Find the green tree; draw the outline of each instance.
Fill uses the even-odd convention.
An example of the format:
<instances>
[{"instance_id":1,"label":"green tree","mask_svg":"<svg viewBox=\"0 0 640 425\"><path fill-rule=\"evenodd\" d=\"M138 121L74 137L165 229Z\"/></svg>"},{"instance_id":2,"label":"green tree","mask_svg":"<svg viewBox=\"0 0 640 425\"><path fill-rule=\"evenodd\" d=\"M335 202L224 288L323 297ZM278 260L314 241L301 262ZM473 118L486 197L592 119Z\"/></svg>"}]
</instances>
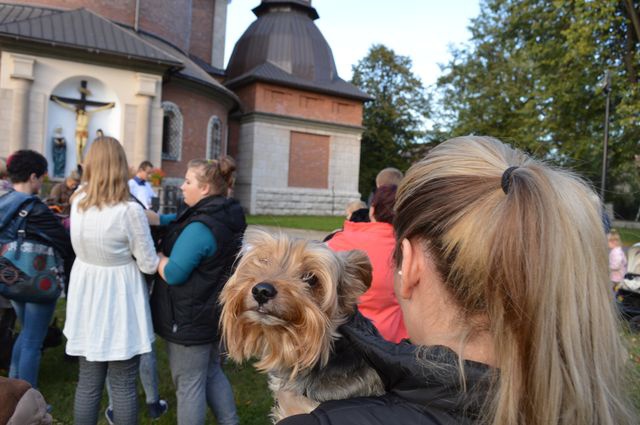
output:
<instances>
[{"instance_id":1,"label":"green tree","mask_svg":"<svg viewBox=\"0 0 640 425\"><path fill-rule=\"evenodd\" d=\"M632 194L640 188L632 160L640 138L640 95L638 80L640 22L633 25L638 16L640 0L598 1L583 0L565 1L533 0L485 0L481 6L481 13L470 25L472 36L468 44L455 49L438 83L441 114L439 118L451 136L474 133L493 135L536 155L575 170L599 185L602 165L602 149L604 134L605 96L598 84L607 69L611 72L613 89L611 99L609 172L607 187L609 200L625 201L616 191L624 190Z\"/></svg>"},{"instance_id":2,"label":"green tree","mask_svg":"<svg viewBox=\"0 0 640 425\"><path fill-rule=\"evenodd\" d=\"M366 56L353 66L353 74L352 83L367 93L374 99L364 105L363 121L364 131L362 137L359 184L359 190L365 197L373 188L376 174L385 167L395 167L404 171L411 164L413 148L425 135L424 123L430 114L429 98L420 79L412 73L412 62L409 57L398 55L392 50L382 45L373 45Z\"/></svg>"}]
</instances>

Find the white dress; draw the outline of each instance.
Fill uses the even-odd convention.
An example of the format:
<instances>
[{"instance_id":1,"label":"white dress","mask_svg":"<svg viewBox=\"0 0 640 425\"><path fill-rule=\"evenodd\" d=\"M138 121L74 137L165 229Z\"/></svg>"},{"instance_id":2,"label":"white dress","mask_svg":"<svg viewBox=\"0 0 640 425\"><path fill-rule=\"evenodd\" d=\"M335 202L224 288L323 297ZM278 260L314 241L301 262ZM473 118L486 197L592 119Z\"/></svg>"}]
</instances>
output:
<instances>
[{"instance_id":1,"label":"white dress","mask_svg":"<svg viewBox=\"0 0 640 425\"><path fill-rule=\"evenodd\" d=\"M76 255L70 278L64 333L67 339L66 353L75 356L83 356L89 361L110 361L125 360L139 354L150 352L154 336L149 304L147 286L141 272L155 273L159 262L150 234L148 221L142 207L133 201L97 209L93 207L81 212L76 205L83 196L78 196L71 205L71 239Z\"/></svg>"}]
</instances>

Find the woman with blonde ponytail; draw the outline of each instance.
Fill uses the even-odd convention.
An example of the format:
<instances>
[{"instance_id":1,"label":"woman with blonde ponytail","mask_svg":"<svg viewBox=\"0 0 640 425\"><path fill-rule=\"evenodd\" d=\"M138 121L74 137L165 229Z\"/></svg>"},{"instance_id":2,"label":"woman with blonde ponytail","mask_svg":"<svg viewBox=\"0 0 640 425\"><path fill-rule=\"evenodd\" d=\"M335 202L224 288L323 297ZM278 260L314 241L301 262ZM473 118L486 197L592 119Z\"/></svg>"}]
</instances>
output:
<instances>
[{"instance_id":1,"label":"woman with blonde ponytail","mask_svg":"<svg viewBox=\"0 0 640 425\"><path fill-rule=\"evenodd\" d=\"M374 423L373 418L389 418L393 424L441 424L474 423L501 425L612 425L637 423L625 389L626 354L620 339L618 322L608 289L607 240L602 228L600 207L591 201L592 189L570 172L552 168L492 138L471 136L451 139L438 146L408 171L397 192L394 228L397 243L394 256L397 268L395 289L411 341L394 346L381 343L359 317L340 329L358 351L364 352L386 382L389 393L381 397L322 405L311 414L280 422L287 425L312 424Z\"/></svg>"}]
</instances>

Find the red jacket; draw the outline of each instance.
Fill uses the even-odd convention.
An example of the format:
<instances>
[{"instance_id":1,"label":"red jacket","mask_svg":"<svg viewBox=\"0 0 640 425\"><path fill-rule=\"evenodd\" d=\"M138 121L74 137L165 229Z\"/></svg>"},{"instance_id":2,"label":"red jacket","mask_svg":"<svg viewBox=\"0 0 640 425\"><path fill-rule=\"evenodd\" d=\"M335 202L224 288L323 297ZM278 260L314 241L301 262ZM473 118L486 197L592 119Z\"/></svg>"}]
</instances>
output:
<instances>
[{"instance_id":1,"label":"red jacket","mask_svg":"<svg viewBox=\"0 0 640 425\"><path fill-rule=\"evenodd\" d=\"M402 312L395 295L393 283L394 275L394 268L392 262L392 253L395 245L395 241L391 224L379 222L364 222L357 223L345 221L343 231L337 232L333 238L328 241L328 245L333 251L362 250L368 254L373 268L373 277L370 289L360 297L358 308L363 315L371 320L384 338L393 342L398 342L408 336L403 320Z\"/></svg>"}]
</instances>

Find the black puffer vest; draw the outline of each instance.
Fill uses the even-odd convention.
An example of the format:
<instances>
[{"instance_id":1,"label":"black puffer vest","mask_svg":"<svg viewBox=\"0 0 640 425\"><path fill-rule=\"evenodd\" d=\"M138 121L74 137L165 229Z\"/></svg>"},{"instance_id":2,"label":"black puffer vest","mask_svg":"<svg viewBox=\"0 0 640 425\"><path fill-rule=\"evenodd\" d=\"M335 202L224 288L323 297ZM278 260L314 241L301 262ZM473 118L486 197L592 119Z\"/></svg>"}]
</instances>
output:
<instances>
[{"instance_id":1,"label":"black puffer vest","mask_svg":"<svg viewBox=\"0 0 640 425\"><path fill-rule=\"evenodd\" d=\"M194 222L201 222L209 228L215 238L217 247L215 254L204 259L193 271L185 283L177 285L168 285L158 274L150 300L155 332L168 341L183 345L196 345L209 343L218 340L218 295L230 275L235 258L241 246L241 240L246 226L245 217L241 207L237 201L219 196L211 196L202 200L193 207L186 210L170 225L161 245L163 254L170 256L173 246L184 228Z\"/></svg>"}]
</instances>

